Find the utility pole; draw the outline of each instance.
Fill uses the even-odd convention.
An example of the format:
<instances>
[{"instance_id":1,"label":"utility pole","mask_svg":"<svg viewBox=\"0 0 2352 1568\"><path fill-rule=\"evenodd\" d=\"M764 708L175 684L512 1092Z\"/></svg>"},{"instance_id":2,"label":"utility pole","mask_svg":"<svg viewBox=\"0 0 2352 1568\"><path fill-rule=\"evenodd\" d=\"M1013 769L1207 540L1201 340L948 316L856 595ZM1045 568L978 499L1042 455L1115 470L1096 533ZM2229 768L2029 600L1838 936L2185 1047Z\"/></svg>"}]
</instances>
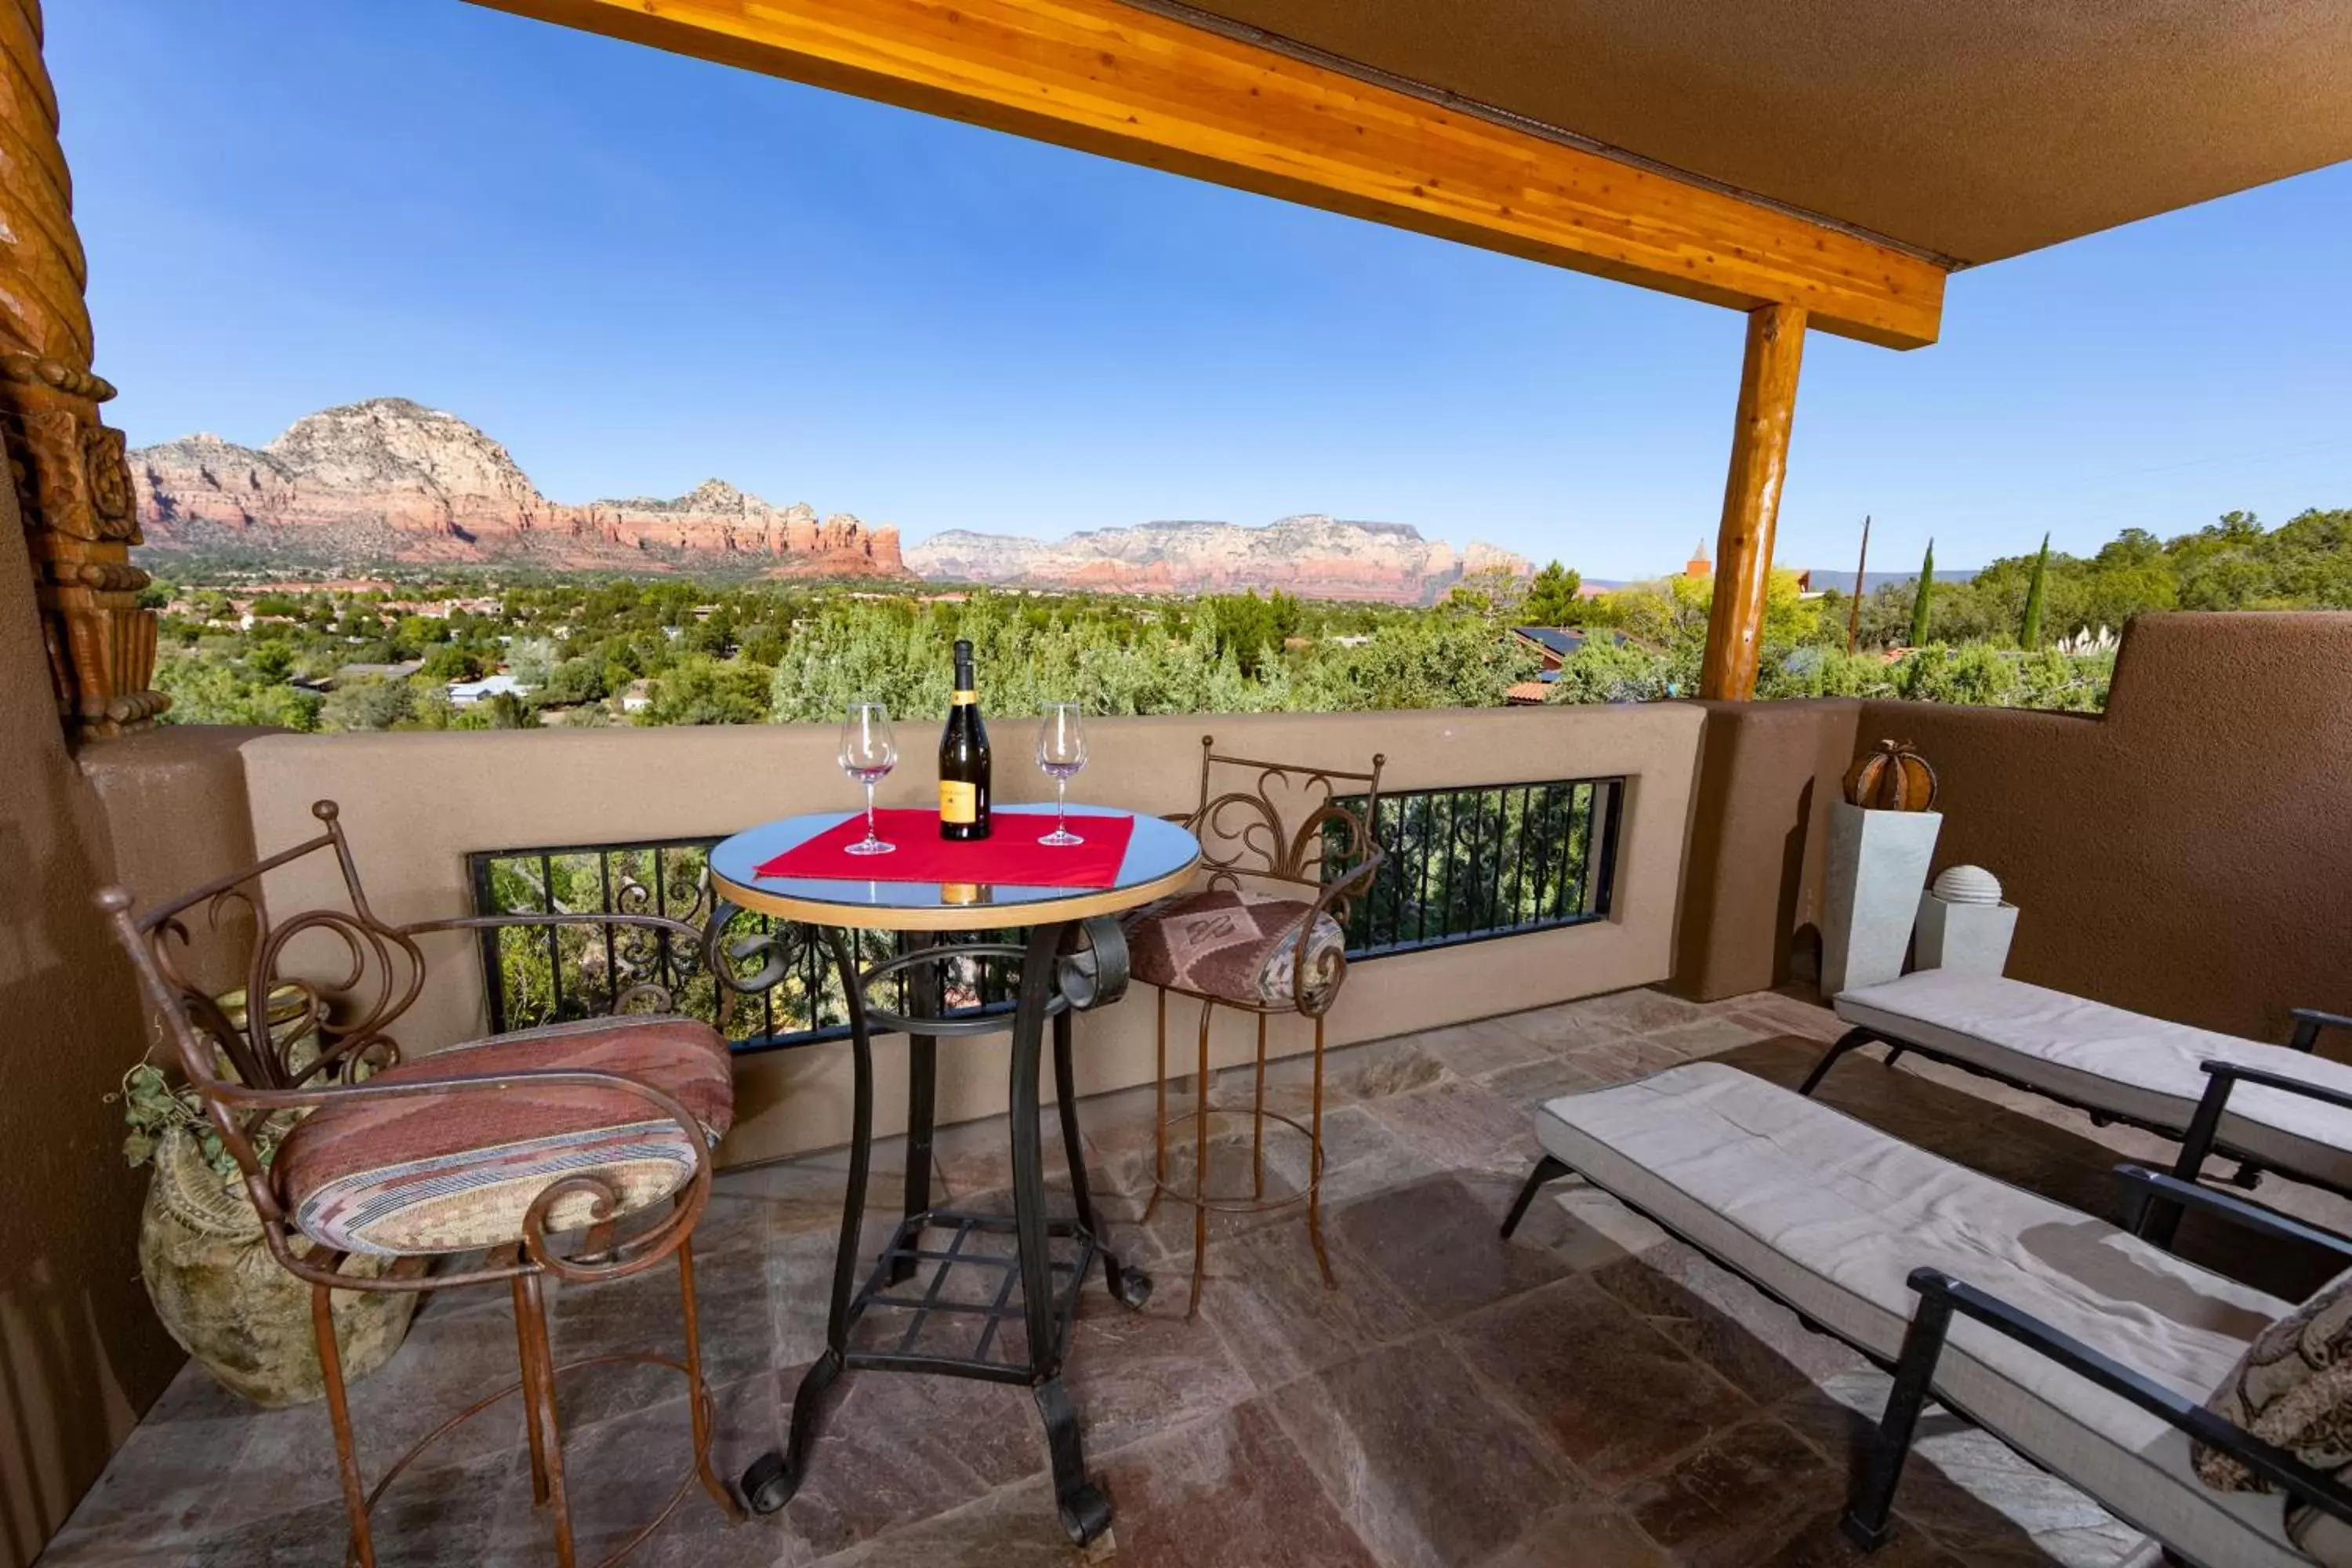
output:
<instances>
[{"instance_id":1,"label":"utility pole","mask_svg":"<svg viewBox=\"0 0 2352 1568\"><path fill-rule=\"evenodd\" d=\"M1845 650L1850 655L1855 651L1858 637L1860 609L1866 578L1867 549L1872 519L1866 513L1862 532L1861 547L1853 594L1850 609Z\"/></svg>"}]
</instances>

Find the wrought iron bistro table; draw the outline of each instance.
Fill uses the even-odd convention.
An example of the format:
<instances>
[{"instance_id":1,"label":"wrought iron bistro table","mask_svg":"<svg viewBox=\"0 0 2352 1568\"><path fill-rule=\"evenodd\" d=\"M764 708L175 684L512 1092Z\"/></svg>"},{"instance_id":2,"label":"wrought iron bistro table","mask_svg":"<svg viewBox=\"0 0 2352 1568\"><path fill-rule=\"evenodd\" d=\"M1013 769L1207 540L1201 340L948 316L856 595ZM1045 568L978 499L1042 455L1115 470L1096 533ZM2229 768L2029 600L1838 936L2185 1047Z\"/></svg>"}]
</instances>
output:
<instances>
[{"instance_id":1,"label":"wrought iron bistro table","mask_svg":"<svg viewBox=\"0 0 2352 1568\"><path fill-rule=\"evenodd\" d=\"M747 1500L761 1513L782 1508L803 1479L826 1394L846 1370L929 1373L1029 1385L1045 1423L1062 1528L1082 1544L1109 1525L1109 1499L1087 1476L1075 1409L1060 1376L1079 1294L1097 1258L1113 1297L1132 1310L1148 1301L1152 1282L1103 1247L1093 1213L1079 1139L1072 1073L1072 1012L1115 1001L1127 984L1127 955L1118 914L1182 889L1200 859L1200 844L1185 828L1152 816L1073 806L1072 816L1132 815L1132 835L1112 886L1098 889L761 877L757 868L856 814L804 815L751 828L717 845L708 860L718 901L709 924L712 972L739 990L762 990L782 977L792 962L779 950L755 975L736 971L775 939L755 936L721 950L721 934L740 910L820 932L844 985L854 1062L853 1128L844 1218L829 1304L826 1351L805 1373L793 1399L786 1449L754 1461L741 1479ZM1012 1033L1009 1113L1013 1193L1011 1216L934 1210L929 1191L938 1039L1004 1032ZM900 1029L910 1038L904 1216L861 1286L858 1239L868 1180L873 1114L872 1034ZM1074 1218L1048 1218L1042 1162L1039 1060L1047 1020L1052 1022L1060 1122L1076 1210ZM1012 1015L942 1016L943 979L950 964L1018 962L1017 1002ZM851 1335L870 1307L899 1311L905 1323L890 1348L852 1347ZM974 1328L970 1353L952 1355L918 1347L935 1316ZM900 953L861 970L854 933L866 930L906 933ZM1051 824L1051 806L998 805L996 833L1030 832ZM893 979L904 985L905 1015L877 1005L873 988ZM967 1250L975 1235L1012 1235L1015 1255ZM980 1291L950 1289L950 1275L995 1274ZM964 933L1026 930L1025 942L975 940ZM1009 1321L1021 1328L1019 1353L1007 1350L999 1332ZM931 1276L919 1290L894 1293L925 1266Z\"/></svg>"}]
</instances>

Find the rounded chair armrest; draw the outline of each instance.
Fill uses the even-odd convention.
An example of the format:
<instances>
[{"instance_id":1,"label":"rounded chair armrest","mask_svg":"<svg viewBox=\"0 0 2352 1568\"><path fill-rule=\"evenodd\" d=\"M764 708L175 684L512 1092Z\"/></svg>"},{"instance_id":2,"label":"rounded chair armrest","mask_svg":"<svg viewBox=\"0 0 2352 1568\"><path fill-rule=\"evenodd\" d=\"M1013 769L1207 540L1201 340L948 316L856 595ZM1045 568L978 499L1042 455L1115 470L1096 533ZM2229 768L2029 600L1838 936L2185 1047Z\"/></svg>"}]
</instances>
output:
<instances>
[{"instance_id":1,"label":"rounded chair armrest","mask_svg":"<svg viewBox=\"0 0 2352 1568\"><path fill-rule=\"evenodd\" d=\"M1370 886L1387 855L1375 845L1367 851L1365 858L1340 878L1324 885L1301 924L1293 959L1293 1001L1300 1013L1310 1016L1329 1009L1345 977L1344 936L1348 906ZM1312 937L1317 922L1328 916L1343 931L1343 947L1333 981L1316 1006L1308 1006L1307 963Z\"/></svg>"}]
</instances>

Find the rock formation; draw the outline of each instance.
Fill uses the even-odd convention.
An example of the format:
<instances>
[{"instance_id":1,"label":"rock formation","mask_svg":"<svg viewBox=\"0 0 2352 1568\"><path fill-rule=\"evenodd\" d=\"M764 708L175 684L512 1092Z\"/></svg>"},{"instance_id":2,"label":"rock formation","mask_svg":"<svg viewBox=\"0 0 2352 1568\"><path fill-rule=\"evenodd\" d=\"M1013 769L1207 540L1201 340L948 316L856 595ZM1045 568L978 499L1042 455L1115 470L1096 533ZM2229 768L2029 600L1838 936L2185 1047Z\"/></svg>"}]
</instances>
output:
<instances>
[{"instance_id":1,"label":"rock formation","mask_svg":"<svg viewBox=\"0 0 2352 1568\"><path fill-rule=\"evenodd\" d=\"M715 479L672 500L638 498L566 505L543 497L503 447L462 419L402 399L383 398L327 410L299 421L265 448L247 448L204 433L129 453L148 549L228 548L299 561L462 563L522 558L555 569L634 569L718 563L762 574L904 576L897 529L869 526L845 512L820 520L804 502L780 509Z\"/></svg>"},{"instance_id":2,"label":"rock formation","mask_svg":"<svg viewBox=\"0 0 2352 1568\"><path fill-rule=\"evenodd\" d=\"M1468 571L1504 569L1525 574L1528 563L1514 554L1475 542L1461 553L1443 541L1426 540L1411 525L1342 521L1307 513L1255 528L1221 522L1179 521L1078 532L1055 542L957 531L939 534L908 548L906 561L920 576L938 581L1136 592L1227 592L1279 590L1305 596L1425 604L1440 596Z\"/></svg>"},{"instance_id":3,"label":"rock formation","mask_svg":"<svg viewBox=\"0 0 2352 1568\"><path fill-rule=\"evenodd\" d=\"M542 495L503 446L464 420L399 398L379 398L309 415L263 448L247 447L202 433L129 453L147 552L201 550L233 552L258 563L316 565L522 563L551 570L720 572L730 575L922 577L940 582L1141 593L1282 591L1310 597L1431 603L1469 573L1529 571L1524 558L1475 542L1460 552L1406 525L1298 514L1259 528L1193 521L1084 531L1055 542L955 531L935 535L901 553L898 532L841 512L822 518L804 502L779 508L715 478L672 500L638 497L561 504Z\"/></svg>"}]
</instances>

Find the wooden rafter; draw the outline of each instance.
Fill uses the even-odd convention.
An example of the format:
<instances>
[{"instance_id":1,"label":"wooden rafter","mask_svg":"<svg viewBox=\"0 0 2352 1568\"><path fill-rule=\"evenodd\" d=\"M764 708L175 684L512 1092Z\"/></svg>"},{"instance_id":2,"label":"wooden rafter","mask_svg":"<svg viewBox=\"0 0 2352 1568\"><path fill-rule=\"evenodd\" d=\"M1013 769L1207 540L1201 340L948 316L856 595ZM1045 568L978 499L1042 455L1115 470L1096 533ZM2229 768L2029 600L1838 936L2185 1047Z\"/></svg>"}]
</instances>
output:
<instances>
[{"instance_id":1,"label":"wooden rafter","mask_svg":"<svg viewBox=\"0 0 2352 1568\"><path fill-rule=\"evenodd\" d=\"M1936 341L1945 274L1936 264L1828 225L1443 106L1323 66L1110 0L479 0L497 8L1017 133L1739 310L1790 305L1820 330L1903 349Z\"/></svg>"}]
</instances>

